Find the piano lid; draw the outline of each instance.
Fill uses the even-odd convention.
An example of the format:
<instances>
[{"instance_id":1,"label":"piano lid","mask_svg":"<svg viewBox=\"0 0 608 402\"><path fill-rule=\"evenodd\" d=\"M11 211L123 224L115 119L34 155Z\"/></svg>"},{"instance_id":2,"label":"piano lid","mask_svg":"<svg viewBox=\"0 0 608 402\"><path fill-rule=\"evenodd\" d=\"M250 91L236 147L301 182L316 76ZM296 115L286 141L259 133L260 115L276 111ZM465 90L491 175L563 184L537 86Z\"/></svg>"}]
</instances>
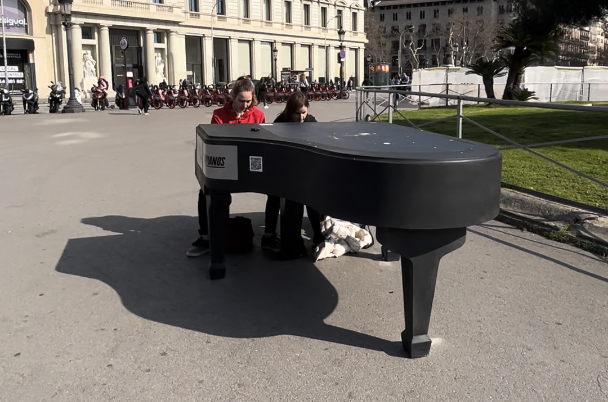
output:
<instances>
[{"instance_id":1,"label":"piano lid","mask_svg":"<svg viewBox=\"0 0 608 402\"><path fill-rule=\"evenodd\" d=\"M363 122L346 122L344 123L295 123L219 125L205 124L200 126L208 142L221 144L223 140L239 139L255 142L289 143L315 149L352 156L439 162L443 160L447 161L481 159L495 156L499 151L495 147L431 132L387 123ZM260 131L250 131L254 127L259 127Z\"/></svg>"}]
</instances>

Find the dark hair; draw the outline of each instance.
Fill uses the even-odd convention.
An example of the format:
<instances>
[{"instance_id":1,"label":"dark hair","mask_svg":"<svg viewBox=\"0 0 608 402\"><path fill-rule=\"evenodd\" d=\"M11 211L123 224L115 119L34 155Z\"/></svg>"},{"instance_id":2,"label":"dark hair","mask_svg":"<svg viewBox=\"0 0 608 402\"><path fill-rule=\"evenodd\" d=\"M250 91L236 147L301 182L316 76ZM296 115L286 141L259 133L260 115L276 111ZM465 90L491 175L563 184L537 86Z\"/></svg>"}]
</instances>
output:
<instances>
[{"instance_id":1,"label":"dark hair","mask_svg":"<svg viewBox=\"0 0 608 402\"><path fill-rule=\"evenodd\" d=\"M283 112L284 118L285 116L286 121L291 122L300 121L294 119L294 115L303 107L309 107L309 102L306 96L303 92L297 91L290 96L287 101L286 106Z\"/></svg>"},{"instance_id":2,"label":"dark hair","mask_svg":"<svg viewBox=\"0 0 608 402\"><path fill-rule=\"evenodd\" d=\"M234 84L232 91L232 95L233 99L237 97L241 92L252 92L252 102L251 106L257 106L257 100L255 94L255 89L253 84L251 80L244 78L246 79L238 79Z\"/></svg>"}]
</instances>

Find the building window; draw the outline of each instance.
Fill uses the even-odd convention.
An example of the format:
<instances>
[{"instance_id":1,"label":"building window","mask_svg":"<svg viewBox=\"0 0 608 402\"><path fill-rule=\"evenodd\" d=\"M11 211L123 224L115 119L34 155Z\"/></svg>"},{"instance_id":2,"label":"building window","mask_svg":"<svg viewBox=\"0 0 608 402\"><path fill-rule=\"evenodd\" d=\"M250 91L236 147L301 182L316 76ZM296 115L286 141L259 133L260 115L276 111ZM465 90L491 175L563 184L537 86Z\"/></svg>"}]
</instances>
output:
<instances>
[{"instance_id":1,"label":"building window","mask_svg":"<svg viewBox=\"0 0 608 402\"><path fill-rule=\"evenodd\" d=\"M82 39L94 39L92 33L92 28L88 26L83 26L81 27L82 35Z\"/></svg>"},{"instance_id":2,"label":"building window","mask_svg":"<svg viewBox=\"0 0 608 402\"><path fill-rule=\"evenodd\" d=\"M384 22L385 20L385 16L382 12L382 14L380 14L379 18L380 22ZM325 19L321 20L326 23L326 20ZM323 27L326 27L326 25L323 25Z\"/></svg>"},{"instance_id":3,"label":"building window","mask_svg":"<svg viewBox=\"0 0 608 402\"><path fill-rule=\"evenodd\" d=\"M410 12L406 12L406 20L411 20L412 18L412 13Z\"/></svg>"},{"instance_id":4,"label":"building window","mask_svg":"<svg viewBox=\"0 0 608 402\"><path fill-rule=\"evenodd\" d=\"M393 21L397 21L398 19L398 13L393 13Z\"/></svg>"},{"instance_id":5,"label":"building window","mask_svg":"<svg viewBox=\"0 0 608 402\"><path fill-rule=\"evenodd\" d=\"M291 7L292 5L291 1L285 1L285 23L290 24L292 23L292 11Z\"/></svg>"},{"instance_id":6,"label":"building window","mask_svg":"<svg viewBox=\"0 0 608 402\"><path fill-rule=\"evenodd\" d=\"M478 6L477 9L477 15L479 16L483 15L483 6Z\"/></svg>"},{"instance_id":7,"label":"building window","mask_svg":"<svg viewBox=\"0 0 608 402\"><path fill-rule=\"evenodd\" d=\"M159 44L164 43L164 37L163 33L159 32L154 32L154 43L158 43Z\"/></svg>"},{"instance_id":8,"label":"building window","mask_svg":"<svg viewBox=\"0 0 608 402\"><path fill-rule=\"evenodd\" d=\"M499 8L499 14L504 14L505 12L505 7L504 5L500 5Z\"/></svg>"},{"instance_id":9,"label":"building window","mask_svg":"<svg viewBox=\"0 0 608 402\"><path fill-rule=\"evenodd\" d=\"M199 12L199 5L198 0L190 0L188 1L189 7L189 11L192 12Z\"/></svg>"},{"instance_id":10,"label":"building window","mask_svg":"<svg viewBox=\"0 0 608 402\"><path fill-rule=\"evenodd\" d=\"M225 0L217 0L216 6L216 13L220 15L226 15L226 11Z\"/></svg>"},{"instance_id":11,"label":"building window","mask_svg":"<svg viewBox=\"0 0 608 402\"><path fill-rule=\"evenodd\" d=\"M358 17L357 12L353 12L352 15L351 26L352 24L352 31L355 32L358 30L357 23Z\"/></svg>"},{"instance_id":12,"label":"building window","mask_svg":"<svg viewBox=\"0 0 608 402\"><path fill-rule=\"evenodd\" d=\"M434 12L434 18L439 18L439 9L435 9Z\"/></svg>"},{"instance_id":13,"label":"building window","mask_svg":"<svg viewBox=\"0 0 608 402\"><path fill-rule=\"evenodd\" d=\"M273 20L272 19L272 15L271 11L272 9L272 5L271 0L264 0L264 20L269 21Z\"/></svg>"},{"instance_id":14,"label":"building window","mask_svg":"<svg viewBox=\"0 0 608 402\"><path fill-rule=\"evenodd\" d=\"M248 19L250 18L249 7L249 0L241 0L242 18Z\"/></svg>"},{"instance_id":15,"label":"building window","mask_svg":"<svg viewBox=\"0 0 608 402\"><path fill-rule=\"evenodd\" d=\"M321 27L323 28L327 28L327 7L321 7ZM384 21L384 14L380 14L380 21Z\"/></svg>"},{"instance_id":16,"label":"building window","mask_svg":"<svg viewBox=\"0 0 608 402\"><path fill-rule=\"evenodd\" d=\"M513 9L511 2L508 2L506 6L506 10L509 14L510 13L514 10Z\"/></svg>"},{"instance_id":17,"label":"building window","mask_svg":"<svg viewBox=\"0 0 608 402\"><path fill-rule=\"evenodd\" d=\"M463 13L468 13L468 7L463 7Z\"/></svg>"},{"instance_id":18,"label":"building window","mask_svg":"<svg viewBox=\"0 0 608 402\"><path fill-rule=\"evenodd\" d=\"M450 17L454 14L454 10L453 8L449 8L451 9L448 9L448 17Z\"/></svg>"},{"instance_id":19,"label":"building window","mask_svg":"<svg viewBox=\"0 0 608 402\"><path fill-rule=\"evenodd\" d=\"M343 27L343 23L342 25L343 20L342 18L343 14L342 10L337 10L337 19L339 24L338 26L339 28Z\"/></svg>"},{"instance_id":20,"label":"building window","mask_svg":"<svg viewBox=\"0 0 608 402\"><path fill-rule=\"evenodd\" d=\"M425 19L425 10L421 10L420 13L420 19Z\"/></svg>"},{"instance_id":21,"label":"building window","mask_svg":"<svg viewBox=\"0 0 608 402\"><path fill-rule=\"evenodd\" d=\"M164 1L162 0L152 0L152 3L157 4L164 4Z\"/></svg>"},{"instance_id":22,"label":"building window","mask_svg":"<svg viewBox=\"0 0 608 402\"><path fill-rule=\"evenodd\" d=\"M304 25L306 26L310 26L310 5L308 4L304 4L304 11L303 9L304 15Z\"/></svg>"}]
</instances>

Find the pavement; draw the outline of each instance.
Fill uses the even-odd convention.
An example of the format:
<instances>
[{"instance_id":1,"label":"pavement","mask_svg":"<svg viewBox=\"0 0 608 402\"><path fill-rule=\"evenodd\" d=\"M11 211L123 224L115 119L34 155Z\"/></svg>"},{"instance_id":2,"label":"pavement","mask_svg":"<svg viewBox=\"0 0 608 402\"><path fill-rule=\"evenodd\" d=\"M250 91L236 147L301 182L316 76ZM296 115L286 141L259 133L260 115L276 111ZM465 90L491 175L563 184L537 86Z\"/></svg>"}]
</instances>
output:
<instances>
[{"instance_id":1,"label":"pavement","mask_svg":"<svg viewBox=\"0 0 608 402\"><path fill-rule=\"evenodd\" d=\"M283 263L264 259L259 248L265 196L254 194L235 194L231 212L253 219L258 249L251 255L229 257L227 278L212 282L207 278L208 257L187 259L184 252L197 235L196 198L198 185L194 176L194 132L196 124L209 122L212 108L152 111L150 116L138 116L132 111L88 112L76 115L0 116L0 401L496 401L608 401L608 263L597 256L494 221L469 229L466 245L442 259L430 328L433 346L429 357L406 360L399 341L404 326L400 264L380 261L378 245L360 254L312 263L305 260ZM310 110L320 121L352 120L355 105L351 100L313 103ZM281 105L264 109L269 120L280 112Z\"/></svg>"}]
</instances>

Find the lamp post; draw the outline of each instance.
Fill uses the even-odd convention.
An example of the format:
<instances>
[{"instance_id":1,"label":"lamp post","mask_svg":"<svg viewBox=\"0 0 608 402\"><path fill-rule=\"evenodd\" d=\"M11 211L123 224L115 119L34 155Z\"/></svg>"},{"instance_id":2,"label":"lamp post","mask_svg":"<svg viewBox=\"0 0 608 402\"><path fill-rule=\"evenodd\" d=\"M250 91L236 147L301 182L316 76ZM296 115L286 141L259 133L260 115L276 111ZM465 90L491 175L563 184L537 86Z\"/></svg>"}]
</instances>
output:
<instances>
[{"instance_id":1,"label":"lamp post","mask_svg":"<svg viewBox=\"0 0 608 402\"><path fill-rule=\"evenodd\" d=\"M5 31L5 23L4 8L4 4L3 0L0 0L0 13L2 33L3 47L3 51L4 73L4 78L5 88L7 89L9 88L8 81L7 57L7 51Z\"/></svg>"},{"instance_id":2,"label":"lamp post","mask_svg":"<svg viewBox=\"0 0 608 402\"><path fill-rule=\"evenodd\" d=\"M342 52L343 52L345 48L343 44L344 39L345 35L345 31L343 29L341 25L339 31L338 29L338 34L340 42L340 88L343 88L344 80L344 64L342 56ZM341 18L340 21L341 23Z\"/></svg>"},{"instance_id":3,"label":"lamp post","mask_svg":"<svg viewBox=\"0 0 608 402\"><path fill-rule=\"evenodd\" d=\"M67 103L63 108L62 113L80 113L85 112L84 107L76 100L75 91L74 74L72 60L71 28L73 25L71 21L71 13L73 0L58 0L60 5L60 12L65 21L61 24L66 28L66 34L68 66L69 79L70 97Z\"/></svg>"},{"instance_id":4,"label":"lamp post","mask_svg":"<svg viewBox=\"0 0 608 402\"><path fill-rule=\"evenodd\" d=\"M273 73L275 81L276 82L278 82L277 67L277 62L278 50L276 40L274 42L274 46L272 51L273 55L274 63Z\"/></svg>"}]
</instances>

